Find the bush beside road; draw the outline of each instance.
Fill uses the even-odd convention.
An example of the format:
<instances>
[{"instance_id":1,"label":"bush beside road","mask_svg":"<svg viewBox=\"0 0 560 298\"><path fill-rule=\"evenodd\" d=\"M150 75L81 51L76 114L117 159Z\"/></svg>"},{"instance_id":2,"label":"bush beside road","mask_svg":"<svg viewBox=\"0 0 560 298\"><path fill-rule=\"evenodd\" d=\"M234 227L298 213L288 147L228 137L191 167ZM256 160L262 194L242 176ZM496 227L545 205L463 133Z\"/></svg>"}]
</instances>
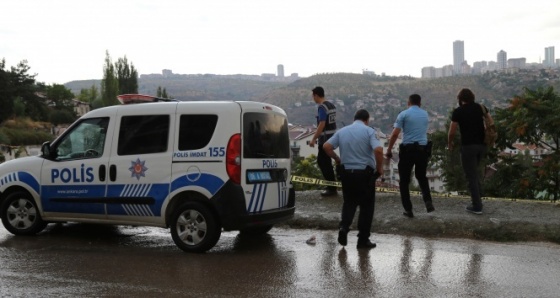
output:
<instances>
[{"instance_id":1,"label":"bush beside road","mask_svg":"<svg viewBox=\"0 0 560 298\"><path fill-rule=\"evenodd\" d=\"M493 241L546 241L560 244L560 204L547 201L535 201L496 199L483 200L484 206L483 215L477 215L466 212L465 208L470 202L470 198L444 197L434 196L433 201L436 211L427 214L421 197L413 195L411 199L413 203L414 218L408 218L402 215L403 210L399 195L394 193L377 193L376 195L376 204L372 232L380 234L393 234L429 237L464 238ZM319 229L338 229L343 192L339 191L337 196L327 197L321 197L318 190L296 192L296 213L293 219L283 225L292 228ZM356 231L357 213L351 230Z\"/></svg>"}]
</instances>

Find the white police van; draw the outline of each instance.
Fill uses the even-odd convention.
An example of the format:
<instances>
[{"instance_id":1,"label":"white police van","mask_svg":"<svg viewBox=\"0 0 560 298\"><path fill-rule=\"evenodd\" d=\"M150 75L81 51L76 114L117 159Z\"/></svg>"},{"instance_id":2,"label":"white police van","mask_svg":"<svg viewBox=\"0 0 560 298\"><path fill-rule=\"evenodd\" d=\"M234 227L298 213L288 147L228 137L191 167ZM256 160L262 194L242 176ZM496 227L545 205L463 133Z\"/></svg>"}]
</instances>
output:
<instances>
[{"instance_id":1,"label":"white police van","mask_svg":"<svg viewBox=\"0 0 560 298\"><path fill-rule=\"evenodd\" d=\"M243 101L200 102L162 102L156 97L129 94L118 96L123 105L107 107L91 111L79 119L63 134L54 141L43 144L41 155L13 160L0 165L0 215L5 229L16 235L31 235L41 232L49 222L73 222L170 227L172 237L177 246L187 252L203 252L212 248L218 241L222 230L236 230L248 234L259 234L268 232L274 224L291 218L294 214L295 194L290 182L290 150L287 116L281 108L263 103Z\"/></svg>"}]
</instances>

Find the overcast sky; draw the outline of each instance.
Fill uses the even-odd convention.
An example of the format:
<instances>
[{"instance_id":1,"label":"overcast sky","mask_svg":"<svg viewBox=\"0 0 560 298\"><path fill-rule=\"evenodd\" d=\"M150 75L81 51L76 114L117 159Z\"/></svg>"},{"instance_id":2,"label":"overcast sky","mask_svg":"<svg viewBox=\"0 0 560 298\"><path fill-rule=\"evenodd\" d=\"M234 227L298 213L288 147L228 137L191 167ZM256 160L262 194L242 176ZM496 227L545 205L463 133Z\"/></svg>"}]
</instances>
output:
<instances>
[{"instance_id":1,"label":"overcast sky","mask_svg":"<svg viewBox=\"0 0 560 298\"><path fill-rule=\"evenodd\" d=\"M106 49L114 61L125 56L132 62L140 74L161 73L161 69L170 69L175 73L251 74L276 73L277 64L283 64L286 76L294 72L304 76L328 72L345 72L360 73L364 69L389 75L409 75L420 78L423 66L441 67L453 63L452 41L463 40L465 44L465 58L470 65L476 61L495 61L497 53L503 49L509 58L526 58L528 63L544 60L544 47L556 46L556 58L560 58L560 0L507 1L483 0L458 1L454 0L348 0L342 1L316 0L107 0L86 1L66 0L2 0L0 22L0 59L5 57L7 66L13 66L25 58L39 82L62 84L73 80L102 79Z\"/></svg>"}]
</instances>

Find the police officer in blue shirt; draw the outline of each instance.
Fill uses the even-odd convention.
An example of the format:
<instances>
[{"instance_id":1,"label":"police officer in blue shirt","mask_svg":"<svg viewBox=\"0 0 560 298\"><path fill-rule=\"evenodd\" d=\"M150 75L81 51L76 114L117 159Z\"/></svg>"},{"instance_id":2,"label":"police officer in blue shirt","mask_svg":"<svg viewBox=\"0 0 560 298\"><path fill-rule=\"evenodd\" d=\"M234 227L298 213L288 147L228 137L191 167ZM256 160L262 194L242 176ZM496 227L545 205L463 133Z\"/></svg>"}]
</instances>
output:
<instances>
[{"instance_id":1,"label":"police officer in blue shirt","mask_svg":"<svg viewBox=\"0 0 560 298\"><path fill-rule=\"evenodd\" d=\"M347 245L347 235L358 205L360 209L358 221L358 238L357 247L370 249L377 246L369 240L375 205L375 181L383 170L383 149L381 143L376 136L376 131L368 125L370 115L366 110L362 109L357 111L354 117L354 123L339 130L322 146L326 154L335 160L337 167L337 172L341 178L343 197L343 203L341 219L339 229L338 242L343 246ZM340 157L333 151L340 147Z\"/></svg>"},{"instance_id":2,"label":"police officer in blue shirt","mask_svg":"<svg viewBox=\"0 0 560 298\"><path fill-rule=\"evenodd\" d=\"M423 199L428 213L435 210L433 204L428 180L426 176L426 171L431 150L431 146L428 145L427 133L429 120L428 113L424 110L420 108L421 104L421 97L417 94L411 94L408 100L408 109L401 112L397 117L390 139L386 155L388 158L392 158L392 149L401 131L403 132L403 137L402 142L399 147L399 160L398 167L400 179L399 183L401 199L404 210L403 215L413 218L412 204L410 198L409 186L411 179L412 168L415 167L415 175L421 190Z\"/></svg>"}]
</instances>

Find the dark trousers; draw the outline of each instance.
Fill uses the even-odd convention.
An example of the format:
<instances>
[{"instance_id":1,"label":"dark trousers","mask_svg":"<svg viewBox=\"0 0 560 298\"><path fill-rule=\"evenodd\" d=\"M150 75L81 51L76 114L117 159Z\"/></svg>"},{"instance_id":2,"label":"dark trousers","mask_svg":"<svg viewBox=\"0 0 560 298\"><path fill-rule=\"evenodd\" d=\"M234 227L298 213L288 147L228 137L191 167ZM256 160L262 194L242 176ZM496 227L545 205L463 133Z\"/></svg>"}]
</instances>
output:
<instances>
[{"instance_id":1,"label":"dark trousers","mask_svg":"<svg viewBox=\"0 0 560 298\"><path fill-rule=\"evenodd\" d=\"M399 160L398 167L400 179L399 184L401 199L403 207L406 211L412 211L412 204L410 198L409 184L411 180L412 169L414 166L415 172L415 177L417 180L422 193L422 196L425 203L432 202L431 192L426 174L428 162L428 154L424 148L424 146L415 146L411 145L407 146L400 146L399 155Z\"/></svg>"},{"instance_id":2,"label":"dark trousers","mask_svg":"<svg viewBox=\"0 0 560 298\"><path fill-rule=\"evenodd\" d=\"M461 161L464 172L467 180L473 206L476 209L482 209L481 191L482 191L479 174L479 165L486 151L486 146L483 144L475 144L471 145L465 145L461 147Z\"/></svg>"},{"instance_id":3,"label":"dark trousers","mask_svg":"<svg viewBox=\"0 0 560 298\"><path fill-rule=\"evenodd\" d=\"M373 177L373 173L343 173L342 177L342 181L343 202L340 228L348 231L353 220L357 207L360 206L360 211L358 221L358 228L359 232L358 237L360 242L369 239L373 217L375 204L375 180Z\"/></svg>"},{"instance_id":4,"label":"dark trousers","mask_svg":"<svg viewBox=\"0 0 560 298\"><path fill-rule=\"evenodd\" d=\"M328 181L336 181L333 167L332 160L326 153L323 149L322 147L323 143L319 143L318 147L317 164L324 178ZM336 186L328 186L327 189L332 190L336 190Z\"/></svg>"}]
</instances>

